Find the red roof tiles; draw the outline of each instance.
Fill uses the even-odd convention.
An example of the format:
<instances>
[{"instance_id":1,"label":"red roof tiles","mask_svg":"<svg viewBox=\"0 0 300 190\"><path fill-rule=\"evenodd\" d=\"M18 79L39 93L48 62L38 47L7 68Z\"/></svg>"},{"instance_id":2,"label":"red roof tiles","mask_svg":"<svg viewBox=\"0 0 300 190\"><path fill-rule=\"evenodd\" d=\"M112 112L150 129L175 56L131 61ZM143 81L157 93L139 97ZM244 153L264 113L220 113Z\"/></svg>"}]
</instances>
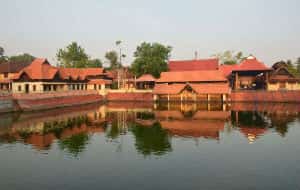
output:
<instances>
[{"instance_id":1,"label":"red roof tiles","mask_svg":"<svg viewBox=\"0 0 300 190\"><path fill-rule=\"evenodd\" d=\"M37 58L28 66L26 67L13 77L15 78L13 79L18 79L22 74L26 73L29 78L34 80L45 79L53 79L58 70L56 67L51 66L47 60L45 59Z\"/></svg>"},{"instance_id":2,"label":"red roof tiles","mask_svg":"<svg viewBox=\"0 0 300 190\"><path fill-rule=\"evenodd\" d=\"M190 60L171 61L169 61L169 70L172 71L183 71L202 70L217 70L218 68L218 59L214 58L210 58L212 59L208 59Z\"/></svg>"},{"instance_id":3,"label":"red roof tiles","mask_svg":"<svg viewBox=\"0 0 300 190\"><path fill-rule=\"evenodd\" d=\"M233 68L233 71L267 71L272 70L272 69L268 67L263 63L258 60L254 57L253 56L249 56L249 57L242 61L238 66Z\"/></svg>"},{"instance_id":4,"label":"red roof tiles","mask_svg":"<svg viewBox=\"0 0 300 190\"><path fill-rule=\"evenodd\" d=\"M227 81L222 72L218 70L209 70L205 71L193 71L173 72L162 72L160 78L155 81L159 83L166 82L208 82L223 81Z\"/></svg>"},{"instance_id":5,"label":"red roof tiles","mask_svg":"<svg viewBox=\"0 0 300 190\"><path fill-rule=\"evenodd\" d=\"M103 68L60 68L50 65L47 59L37 58L28 66L23 69L18 73L14 76L14 79L19 79L21 75L25 73L30 79L37 80L49 80L53 79L56 74L59 73L59 77L64 80L65 79L80 80L84 80L88 77L91 76L95 76L106 75L106 74Z\"/></svg>"},{"instance_id":6,"label":"red roof tiles","mask_svg":"<svg viewBox=\"0 0 300 190\"><path fill-rule=\"evenodd\" d=\"M135 81L138 82L154 82L156 79L150 74L145 74L141 76Z\"/></svg>"},{"instance_id":7,"label":"red roof tiles","mask_svg":"<svg viewBox=\"0 0 300 190\"><path fill-rule=\"evenodd\" d=\"M154 94L178 94L183 90L186 85L187 84L174 84L170 85L166 84L156 84L153 91Z\"/></svg>"}]
</instances>

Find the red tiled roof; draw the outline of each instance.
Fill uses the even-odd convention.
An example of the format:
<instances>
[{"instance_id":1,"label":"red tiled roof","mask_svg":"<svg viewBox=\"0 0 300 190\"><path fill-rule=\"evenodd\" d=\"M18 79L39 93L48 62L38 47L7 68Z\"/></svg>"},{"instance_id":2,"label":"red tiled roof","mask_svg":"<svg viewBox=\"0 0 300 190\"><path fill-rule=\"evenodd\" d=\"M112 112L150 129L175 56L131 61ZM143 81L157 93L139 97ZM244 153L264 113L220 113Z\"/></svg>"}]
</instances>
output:
<instances>
[{"instance_id":1,"label":"red tiled roof","mask_svg":"<svg viewBox=\"0 0 300 190\"><path fill-rule=\"evenodd\" d=\"M169 61L169 70L172 71L183 71L202 70L217 70L218 68L218 59L214 58L212 58L210 59L189 60L183 60L173 61Z\"/></svg>"},{"instance_id":2,"label":"red tiled roof","mask_svg":"<svg viewBox=\"0 0 300 190\"><path fill-rule=\"evenodd\" d=\"M238 65L220 65L219 68L219 70L223 73L225 77L227 77L231 74L234 69L238 68Z\"/></svg>"},{"instance_id":3,"label":"red tiled roof","mask_svg":"<svg viewBox=\"0 0 300 190\"><path fill-rule=\"evenodd\" d=\"M135 81L138 82L154 82L156 79L150 74L145 74L141 76Z\"/></svg>"},{"instance_id":4,"label":"red tiled roof","mask_svg":"<svg viewBox=\"0 0 300 190\"><path fill-rule=\"evenodd\" d=\"M90 84L110 84L113 82L111 80L99 79L92 79L87 83Z\"/></svg>"},{"instance_id":5,"label":"red tiled roof","mask_svg":"<svg viewBox=\"0 0 300 190\"><path fill-rule=\"evenodd\" d=\"M19 79L20 76L24 73L26 73L30 79L36 80L41 79L52 79L58 71L59 70L55 67L51 66L47 60L48 59L37 58L28 66L26 67L13 77L15 78L13 79Z\"/></svg>"},{"instance_id":6,"label":"red tiled roof","mask_svg":"<svg viewBox=\"0 0 300 190\"><path fill-rule=\"evenodd\" d=\"M230 92L230 88L228 84L229 83L212 83L194 84L193 83L189 84L191 87L193 89L199 94L229 94Z\"/></svg>"},{"instance_id":7,"label":"red tiled roof","mask_svg":"<svg viewBox=\"0 0 300 190\"><path fill-rule=\"evenodd\" d=\"M258 60L254 57L253 56L249 56L249 57L242 61L238 66L233 68L233 71L267 71L272 70L272 69L268 67L263 63Z\"/></svg>"},{"instance_id":8,"label":"red tiled roof","mask_svg":"<svg viewBox=\"0 0 300 190\"><path fill-rule=\"evenodd\" d=\"M47 79L53 79L56 73L59 73L60 78L63 79L68 79L70 78L74 80L85 80L87 76L92 76L105 75L104 70L103 68L61 68L55 67L50 65L47 59L39 58L37 58L28 66L23 69L12 78L15 79L19 79L19 78L23 73L27 74L29 78L36 80Z\"/></svg>"},{"instance_id":9,"label":"red tiled roof","mask_svg":"<svg viewBox=\"0 0 300 190\"><path fill-rule=\"evenodd\" d=\"M65 79L70 77L75 80L77 79L81 79L83 80L88 77L91 76L107 75L104 73L104 69L102 68L59 68L59 71L62 77L63 78Z\"/></svg>"},{"instance_id":10,"label":"red tiled roof","mask_svg":"<svg viewBox=\"0 0 300 190\"><path fill-rule=\"evenodd\" d=\"M187 84L174 84L170 85L166 84L156 84L153 91L153 94L178 94L183 90L186 85Z\"/></svg>"},{"instance_id":11,"label":"red tiled roof","mask_svg":"<svg viewBox=\"0 0 300 190\"><path fill-rule=\"evenodd\" d=\"M223 81L227 81L222 72L218 70L207 70L205 71L192 71L172 72L162 72L160 78L155 81L157 82L202 82L208 82Z\"/></svg>"}]
</instances>

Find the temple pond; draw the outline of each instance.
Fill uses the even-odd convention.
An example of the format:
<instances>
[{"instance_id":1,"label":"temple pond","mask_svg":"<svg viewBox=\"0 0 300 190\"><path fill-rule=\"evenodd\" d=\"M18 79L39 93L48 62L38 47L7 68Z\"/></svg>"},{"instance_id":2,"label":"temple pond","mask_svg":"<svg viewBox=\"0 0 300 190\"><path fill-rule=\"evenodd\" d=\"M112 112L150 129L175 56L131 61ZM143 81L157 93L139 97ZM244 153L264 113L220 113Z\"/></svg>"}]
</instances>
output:
<instances>
[{"instance_id":1,"label":"temple pond","mask_svg":"<svg viewBox=\"0 0 300 190\"><path fill-rule=\"evenodd\" d=\"M197 104L187 104L119 103L115 102L102 105L89 105L26 113L0 114L0 189L176 189L300 189L300 105L290 104L234 104L230 105L201 103Z\"/></svg>"}]
</instances>

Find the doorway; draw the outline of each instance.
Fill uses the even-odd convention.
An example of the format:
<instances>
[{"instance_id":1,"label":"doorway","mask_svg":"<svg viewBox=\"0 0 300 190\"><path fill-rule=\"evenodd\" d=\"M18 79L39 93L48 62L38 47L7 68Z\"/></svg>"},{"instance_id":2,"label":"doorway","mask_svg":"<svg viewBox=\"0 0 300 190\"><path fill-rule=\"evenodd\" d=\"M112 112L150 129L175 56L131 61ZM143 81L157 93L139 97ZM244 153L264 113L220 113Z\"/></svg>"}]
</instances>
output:
<instances>
[{"instance_id":1,"label":"doorway","mask_svg":"<svg viewBox=\"0 0 300 190\"><path fill-rule=\"evenodd\" d=\"M29 93L29 84L25 84L25 93Z\"/></svg>"}]
</instances>

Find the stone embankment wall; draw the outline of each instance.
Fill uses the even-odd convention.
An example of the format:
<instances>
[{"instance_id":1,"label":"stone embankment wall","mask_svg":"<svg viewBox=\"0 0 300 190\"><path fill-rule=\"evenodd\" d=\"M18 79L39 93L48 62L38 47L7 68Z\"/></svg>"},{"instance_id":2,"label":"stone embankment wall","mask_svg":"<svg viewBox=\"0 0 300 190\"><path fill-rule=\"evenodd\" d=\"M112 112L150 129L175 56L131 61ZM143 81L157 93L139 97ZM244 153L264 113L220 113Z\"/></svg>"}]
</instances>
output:
<instances>
[{"instance_id":1,"label":"stone embankment wall","mask_svg":"<svg viewBox=\"0 0 300 190\"><path fill-rule=\"evenodd\" d=\"M0 94L0 113L3 113L16 111L17 107L15 104L15 102L12 97L11 95L5 94Z\"/></svg>"},{"instance_id":2,"label":"stone embankment wall","mask_svg":"<svg viewBox=\"0 0 300 190\"><path fill-rule=\"evenodd\" d=\"M95 91L71 91L69 92L55 92L51 93L31 94L15 94L13 95L13 99L17 101L20 110L23 111L28 111L39 110L55 108L86 104L98 102L103 100L102 96L100 95Z\"/></svg>"},{"instance_id":3,"label":"stone embankment wall","mask_svg":"<svg viewBox=\"0 0 300 190\"><path fill-rule=\"evenodd\" d=\"M232 91L231 94L231 101L234 102L278 102L282 103L293 102L300 102L300 91Z\"/></svg>"}]
</instances>

